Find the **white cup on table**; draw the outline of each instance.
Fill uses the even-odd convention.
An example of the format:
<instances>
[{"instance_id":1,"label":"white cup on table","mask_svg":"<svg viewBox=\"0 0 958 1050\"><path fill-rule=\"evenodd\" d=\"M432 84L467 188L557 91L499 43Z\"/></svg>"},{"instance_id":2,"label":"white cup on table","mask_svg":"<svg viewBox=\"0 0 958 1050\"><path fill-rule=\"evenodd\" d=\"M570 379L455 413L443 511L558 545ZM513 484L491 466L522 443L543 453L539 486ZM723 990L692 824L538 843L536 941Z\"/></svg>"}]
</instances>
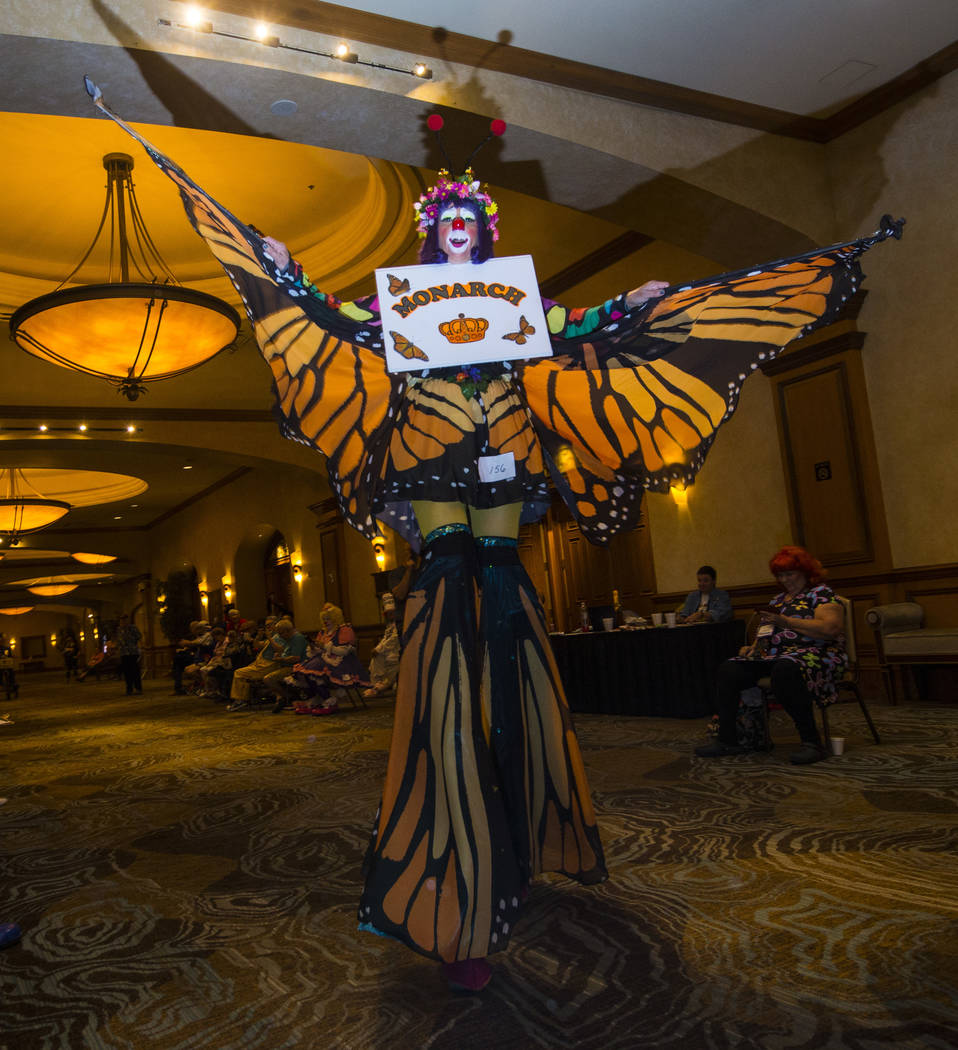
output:
<instances>
[{"instance_id":1,"label":"white cup on table","mask_svg":"<svg viewBox=\"0 0 958 1050\"><path fill-rule=\"evenodd\" d=\"M831 753L836 756L842 755L844 751L845 740L844 737L830 737L830 743Z\"/></svg>"},{"instance_id":2,"label":"white cup on table","mask_svg":"<svg viewBox=\"0 0 958 1050\"><path fill-rule=\"evenodd\" d=\"M614 630L614 618L608 617L602 620L604 630L608 632Z\"/></svg>"},{"instance_id":3,"label":"white cup on table","mask_svg":"<svg viewBox=\"0 0 958 1050\"><path fill-rule=\"evenodd\" d=\"M676 613L670 612L665 614L666 623L668 627L674 627L676 624Z\"/></svg>"},{"instance_id":4,"label":"white cup on table","mask_svg":"<svg viewBox=\"0 0 958 1050\"><path fill-rule=\"evenodd\" d=\"M663 614L660 612L652 612L652 622L654 626L662 626L663 622Z\"/></svg>"}]
</instances>

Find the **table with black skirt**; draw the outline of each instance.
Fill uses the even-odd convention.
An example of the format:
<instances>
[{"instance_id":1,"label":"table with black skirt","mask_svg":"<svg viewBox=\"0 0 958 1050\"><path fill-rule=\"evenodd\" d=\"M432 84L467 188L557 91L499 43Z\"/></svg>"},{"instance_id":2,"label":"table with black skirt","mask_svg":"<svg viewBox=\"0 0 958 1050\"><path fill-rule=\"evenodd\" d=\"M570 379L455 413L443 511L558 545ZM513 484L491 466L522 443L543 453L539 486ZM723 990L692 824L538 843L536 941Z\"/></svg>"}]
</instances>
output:
<instances>
[{"instance_id":1,"label":"table with black skirt","mask_svg":"<svg viewBox=\"0 0 958 1050\"><path fill-rule=\"evenodd\" d=\"M726 622L567 634L554 634L549 637L572 712L690 718L706 717L714 713L716 673L721 662L737 653L746 640L745 623L739 619Z\"/></svg>"}]
</instances>

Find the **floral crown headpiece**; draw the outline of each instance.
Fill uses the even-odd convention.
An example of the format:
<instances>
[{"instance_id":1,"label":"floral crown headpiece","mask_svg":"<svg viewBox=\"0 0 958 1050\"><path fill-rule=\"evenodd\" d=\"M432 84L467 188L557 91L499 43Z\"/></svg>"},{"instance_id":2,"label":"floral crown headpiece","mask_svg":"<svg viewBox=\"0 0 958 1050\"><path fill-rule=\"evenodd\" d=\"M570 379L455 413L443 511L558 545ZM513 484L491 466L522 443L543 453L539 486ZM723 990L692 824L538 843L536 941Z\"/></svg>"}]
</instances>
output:
<instances>
[{"instance_id":1,"label":"floral crown headpiece","mask_svg":"<svg viewBox=\"0 0 958 1050\"><path fill-rule=\"evenodd\" d=\"M506 130L505 122L497 119L491 122L489 136L473 150L461 175L453 178L448 168L444 168L439 171L436 183L425 192L413 206L416 213L417 230L420 238L425 238L430 228L436 225L443 206L451 199L472 203L484 215L487 228L493 241L497 241L499 237L498 225L499 211L497 203L475 177L473 170L469 164L473 156L494 136L501 136ZM431 114L427 120L428 127L435 132L444 157L449 161L438 135L445 123L439 114Z\"/></svg>"}]
</instances>

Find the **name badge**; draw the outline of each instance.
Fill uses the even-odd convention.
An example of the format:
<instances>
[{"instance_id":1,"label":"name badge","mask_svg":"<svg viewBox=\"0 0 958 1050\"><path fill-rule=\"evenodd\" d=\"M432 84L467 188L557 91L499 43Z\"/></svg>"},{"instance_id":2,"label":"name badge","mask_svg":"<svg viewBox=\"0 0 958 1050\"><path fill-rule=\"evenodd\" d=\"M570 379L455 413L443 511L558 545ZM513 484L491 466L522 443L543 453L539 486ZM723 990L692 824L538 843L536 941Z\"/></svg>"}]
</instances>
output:
<instances>
[{"instance_id":1,"label":"name badge","mask_svg":"<svg viewBox=\"0 0 958 1050\"><path fill-rule=\"evenodd\" d=\"M496 456L485 456L478 459L479 480L484 483L495 482L503 482L514 479L516 474L514 453L509 452Z\"/></svg>"}]
</instances>

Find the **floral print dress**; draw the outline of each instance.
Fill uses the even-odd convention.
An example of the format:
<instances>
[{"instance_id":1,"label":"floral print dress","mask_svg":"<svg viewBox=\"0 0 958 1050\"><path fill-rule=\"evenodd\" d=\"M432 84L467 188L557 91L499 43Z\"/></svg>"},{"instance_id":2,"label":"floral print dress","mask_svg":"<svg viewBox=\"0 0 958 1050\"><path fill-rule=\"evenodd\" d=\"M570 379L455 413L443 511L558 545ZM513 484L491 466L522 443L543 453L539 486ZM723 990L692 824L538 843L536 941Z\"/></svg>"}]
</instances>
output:
<instances>
[{"instance_id":1,"label":"floral print dress","mask_svg":"<svg viewBox=\"0 0 958 1050\"><path fill-rule=\"evenodd\" d=\"M772 636L768 655L768 659L787 659L799 664L807 691L819 702L830 703L836 699L836 687L848 665L844 633L832 639L812 638L791 629L777 628ZM783 592L771 600L769 605L775 612L788 617L812 619L818 606L839 603L834 590L821 583L792 596Z\"/></svg>"}]
</instances>

